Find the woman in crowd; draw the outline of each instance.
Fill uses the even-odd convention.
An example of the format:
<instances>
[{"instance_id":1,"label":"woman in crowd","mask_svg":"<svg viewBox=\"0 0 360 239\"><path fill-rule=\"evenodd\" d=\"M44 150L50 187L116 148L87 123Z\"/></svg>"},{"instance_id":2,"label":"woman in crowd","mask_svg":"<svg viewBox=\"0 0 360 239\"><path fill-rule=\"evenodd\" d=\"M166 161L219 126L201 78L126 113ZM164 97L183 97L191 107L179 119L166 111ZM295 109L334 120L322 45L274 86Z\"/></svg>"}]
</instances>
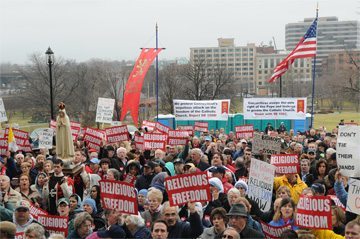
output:
<instances>
[{"instance_id":1,"label":"woman in crowd","mask_svg":"<svg viewBox=\"0 0 360 239\"><path fill-rule=\"evenodd\" d=\"M145 210L145 206L147 199L148 190L146 189L142 189L138 192L137 196L138 206L138 211L140 212L144 212Z\"/></svg>"},{"instance_id":2,"label":"woman in crowd","mask_svg":"<svg viewBox=\"0 0 360 239\"><path fill-rule=\"evenodd\" d=\"M145 226L144 220L141 216L137 215L128 215L125 220L126 227L128 228L131 233L131 238L140 239L151 239L151 234L150 230L146 227Z\"/></svg>"},{"instance_id":3,"label":"woman in crowd","mask_svg":"<svg viewBox=\"0 0 360 239\"><path fill-rule=\"evenodd\" d=\"M345 236L344 235L345 229L345 225L344 225L346 222L345 214L343 210L341 208L334 205L333 207L332 205L332 221L333 231L337 234Z\"/></svg>"},{"instance_id":4,"label":"woman in crowd","mask_svg":"<svg viewBox=\"0 0 360 239\"><path fill-rule=\"evenodd\" d=\"M74 231L70 232L67 238L68 239L85 239L92 231L93 223L93 219L90 214L86 212L82 212L77 215L76 216L74 220Z\"/></svg>"},{"instance_id":5,"label":"woman in crowd","mask_svg":"<svg viewBox=\"0 0 360 239\"><path fill-rule=\"evenodd\" d=\"M103 211L103 209L101 205L100 191L100 187L99 185L95 185L93 186L92 187L90 192L90 196L94 201L95 199L97 210L97 214L101 216Z\"/></svg>"},{"instance_id":6,"label":"woman in crowd","mask_svg":"<svg viewBox=\"0 0 360 239\"><path fill-rule=\"evenodd\" d=\"M291 194L289 188L286 186L281 186L277 189L276 194L276 198L290 198L291 196Z\"/></svg>"},{"instance_id":7,"label":"woman in crowd","mask_svg":"<svg viewBox=\"0 0 360 239\"><path fill-rule=\"evenodd\" d=\"M329 170L328 164L325 159L320 159L316 164L316 171L315 180L324 180L325 176L328 174Z\"/></svg>"},{"instance_id":8,"label":"woman in crowd","mask_svg":"<svg viewBox=\"0 0 360 239\"><path fill-rule=\"evenodd\" d=\"M208 239L221 238L222 234L225 230L227 226L228 221L228 217L226 216L226 212L224 208L219 207L217 208L216 208L212 211L210 216L210 220L213 226L205 229L200 237L202 239Z\"/></svg>"},{"instance_id":9,"label":"woman in crowd","mask_svg":"<svg viewBox=\"0 0 360 239\"><path fill-rule=\"evenodd\" d=\"M70 208L69 215L69 220L73 220L71 219L75 218L76 214L83 211L81 203L81 199L79 195L75 194L72 194L69 199L69 204Z\"/></svg>"},{"instance_id":10,"label":"woman in crowd","mask_svg":"<svg viewBox=\"0 0 360 239\"><path fill-rule=\"evenodd\" d=\"M116 169L115 168L111 168L107 170L107 179L110 180L114 180L119 181L121 177L121 173Z\"/></svg>"},{"instance_id":11,"label":"woman in crowd","mask_svg":"<svg viewBox=\"0 0 360 239\"><path fill-rule=\"evenodd\" d=\"M14 190L18 191L21 194L22 198L27 200L30 202L36 204L34 205L38 207L42 206L42 199L40 195L37 191L33 191L30 186L30 176L27 174L21 174L20 178L19 179L19 187Z\"/></svg>"},{"instance_id":12,"label":"woman in crowd","mask_svg":"<svg viewBox=\"0 0 360 239\"><path fill-rule=\"evenodd\" d=\"M283 226L289 224L290 224L292 229L296 231L298 228L295 224L294 217L295 219L295 214L296 206L293 200L289 198L283 198L278 209L276 211L272 221L268 225L275 226Z\"/></svg>"},{"instance_id":13,"label":"woman in crowd","mask_svg":"<svg viewBox=\"0 0 360 239\"><path fill-rule=\"evenodd\" d=\"M44 170L48 177L49 176L52 174L53 174L53 164L51 160L47 160L46 162L45 160L44 166Z\"/></svg>"},{"instance_id":14,"label":"woman in crowd","mask_svg":"<svg viewBox=\"0 0 360 239\"><path fill-rule=\"evenodd\" d=\"M163 193L158 189L154 188L150 188L147 195L147 200L149 203L149 209L144 211L141 215L144 219L146 227L150 228L153 222L160 218L161 216L161 204L163 200Z\"/></svg>"},{"instance_id":15,"label":"woman in crowd","mask_svg":"<svg viewBox=\"0 0 360 239\"><path fill-rule=\"evenodd\" d=\"M94 231L97 231L105 228L106 224L105 220L101 217L103 215L99 214L98 215L97 208L95 202L96 201L91 198L87 198L83 201L82 206L84 210L84 211L90 214L93 220L95 228L94 227Z\"/></svg>"}]
</instances>

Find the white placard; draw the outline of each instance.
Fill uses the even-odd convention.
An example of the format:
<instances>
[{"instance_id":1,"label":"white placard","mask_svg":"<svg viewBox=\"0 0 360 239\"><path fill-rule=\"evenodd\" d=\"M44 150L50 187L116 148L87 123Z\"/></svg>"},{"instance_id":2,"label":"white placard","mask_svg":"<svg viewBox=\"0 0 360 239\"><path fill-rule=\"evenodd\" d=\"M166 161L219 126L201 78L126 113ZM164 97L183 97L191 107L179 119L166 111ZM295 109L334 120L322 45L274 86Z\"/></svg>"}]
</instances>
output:
<instances>
[{"instance_id":1,"label":"white placard","mask_svg":"<svg viewBox=\"0 0 360 239\"><path fill-rule=\"evenodd\" d=\"M243 107L244 119L306 119L306 111L307 103L306 98L245 98L244 100Z\"/></svg>"},{"instance_id":2,"label":"white placard","mask_svg":"<svg viewBox=\"0 0 360 239\"><path fill-rule=\"evenodd\" d=\"M53 145L53 138L54 130L51 128L47 128L49 129L43 129L43 130L39 132L39 148L44 148L51 149Z\"/></svg>"},{"instance_id":3,"label":"white placard","mask_svg":"<svg viewBox=\"0 0 360 239\"><path fill-rule=\"evenodd\" d=\"M348 182L349 187L348 192L348 198L346 208L347 211L360 215L360 180L352 178L350 178Z\"/></svg>"},{"instance_id":4,"label":"white placard","mask_svg":"<svg viewBox=\"0 0 360 239\"><path fill-rule=\"evenodd\" d=\"M174 106L174 113L176 120L219 120L224 121L228 120L228 116L230 107L230 100L222 100L202 101L180 100L173 100Z\"/></svg>"},{"instance_id":5,"label":"white placard","mask_svg":"<svg viewBox=\"0 0 360 239\"><path fill-rule=\"evenodd\" d=\"M0 98L0 122L3 122L8 121L5 108L2 98Z\"/></svg>"},{"instance_id":6,"label":"white placard","mask_svg":"<svg viewBox=\"0 0 360 239\"><path fill-rule=\"evenodd\" d=\"M267 154L265 155L279 154L281 150L281 138L277 137L272 137L268 135L262 135L258 133L254 133L253 140L252 148L252 152L256 154Z\"/></svg>"},{"instance_id":7,"label":"white placard","mask_svg":"<svg viewBox=\"0 0 360 239\"><path fill-rule=\"evenodd\" d=\"M107 123L112 123L113 113L115 101L114 99L104 98L98 98L98 101L96 115L96 121L94 122Z\"/></svg>"},{"instance_id":8,"label":"white placard","mask_svg":"<svg viewBox=\"0 0 360 239\"><path fill-rule=\"evenodd\" d=\"M258 203L260 209L264 212L269 211L271 206L273 186L274 180L274 176L276 167L272 165L262 161L253 158L251 161L249 176L248 185L248 196L254 200Z\"/></svg>"},{"instance_id":9,"label":"white placard","mask_svg":"<svg viewBox=\"0 0 360 239\"><path fill-rule=\"evenodd\" d=\"M350 177L360 177L360 149L359 145L360 139L360 126L352 125L345 125L343 126L339 126L338 138L337 141L336 154L337 164L340 170L341 174Z\"/></svg>"}]
</instances>

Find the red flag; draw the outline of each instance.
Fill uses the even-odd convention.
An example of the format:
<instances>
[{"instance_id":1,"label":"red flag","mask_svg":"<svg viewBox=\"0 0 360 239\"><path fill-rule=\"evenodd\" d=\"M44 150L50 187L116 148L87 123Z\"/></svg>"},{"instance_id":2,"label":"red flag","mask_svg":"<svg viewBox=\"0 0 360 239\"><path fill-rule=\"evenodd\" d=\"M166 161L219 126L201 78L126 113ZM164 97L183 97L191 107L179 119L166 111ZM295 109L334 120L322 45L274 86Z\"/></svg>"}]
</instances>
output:
<instances>
[{"instance_id":1,"label":"red flag","mask_svg":"<svg viewBox=\"0 0 360 239\"><path fill-rule=\"evenodd\" d=\"M144 78L150 66L155 58L160 52L163 49L159 48L158 49L152 48L143 48L140 55L136 62L136 63L128 79L125 90L124 95L123 106L122 104L121 120L125 119L124 118L129 110L134 123L136 126L138 123L138 111L141 91Z\"/></svg>"}]
</instances>

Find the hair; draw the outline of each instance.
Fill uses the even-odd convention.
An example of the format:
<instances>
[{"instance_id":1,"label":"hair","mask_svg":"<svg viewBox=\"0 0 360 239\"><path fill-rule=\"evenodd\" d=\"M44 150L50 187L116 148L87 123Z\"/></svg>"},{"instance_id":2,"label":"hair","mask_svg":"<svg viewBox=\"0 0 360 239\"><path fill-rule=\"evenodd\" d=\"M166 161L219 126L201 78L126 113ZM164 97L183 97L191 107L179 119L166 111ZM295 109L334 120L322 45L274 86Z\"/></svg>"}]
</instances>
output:
<instances>
[{"instance_id":1,"label":"hair","mask_svg":"<svg viewBox=\"0 0 360 239\"><path fill-rule=\"evenodd\" d=\"M165 210L170 207L171 207L169 201L167 201L163 203L161 210L161 214L164 215ZM179 207L177 206L175 206L177 212L179 211ZM178 220L179 218L179 214L177 214Z\"/></svg>"},{"instance_id":2,"label":"hair","mask_svg":"<svg viewBox=\"0 0 360 239\"><path fill-rule=\"evenodd\" d=\"M195 153L200 155L201 157L203 155L203 151L202 153L201 149L197 148L193 148L191 151L191 153Z\"/></svg>"},{"instance_id":3,"label":"hair","mask_svg":"<svg viewBox=\"0 0 360 239\"><path fill-rule=\"evenodd\" d=\"M149 192L148 190L147 198L151 197L149 196L153 196L161 203L163 200L163 194L160 190L156 188L152 188Z\"/></svg>"},{"instance_id":4,"label":"hair","mask_svg":"<svg viewBox=\"0 0 360 239\"><path fill-rule=\"evenodd\" d=\"M357 218L347 223L345 229L351 227L349 228L356 226L356 225L360 227L360 219L358 216Z\"/></svg>"},{"instance_id":5,"label":"hair","mask_svg":"<svg viewBox=\"0 0 360 239\"><path fill-rule=\"evenodd\" d=\"M310 165L310 160L307 158L302 158L300 162L301 163L308 163L306 164Z\"/></svg>"},{"instance_id":6,"label":"hair","mask_svg":"<svg viewBox=\"0 0 360 239\"><path fill-rule=\"evenodd\" d=\"M63 166L63 161L61 159L55 158L53 161L54 166L56 164L61 164L59 165Z\"/></svg>"},{"instance_id":7,"label":"hair","mask_svg":"<svg viewBox=\"0 0 360 239\"><path fill-rule=\"evenodd\" d=\"M280 236L280 239L297 239L298 237L297 233L293 230L291 229L287 229L283 231Z\"/></svg>"},{"instance_id":8,"label":"hair","mask_svg":"<svg viewBox=\"0 0 360 239\"><path fill-rule=\"evenodd\" d=\"M51 234L48 239L65 239L65 237L61 234Z\"/></svg>"},{"instance_id":9,"label":"hair","mask_svg":"<svg viewBox=\"0 0 360 239\"><path fill-rule=\"evenodd\" d=\"M223 233L221 234L223 234L227 231L232 231L236 232L235 235L236 235L235 238L232 239L240 239L240 235L235 228L231 227L227 227Z\"/></svg>"},{"instance_id":10,"label":"hair","mask_svg":"<svg viewBox=\"0 0 360 239\"><path fill-rule=\"evenodd\" d=\"M303 229L297 231L298 239L316 239L315 235L313 235L310 231Z\"/></svg>"},{"instance_id":11,"label":"hair","mask_svg":"<svg viewBox=\"0 0 360 239\"><path fill-rule=\"evenodd\" d=\"M273 219L273 221L279 221L282 215L281 214L281 208L288 204L289 202L294 210L293 211L293 220L295 217L295 213L296 205L294 201L292 199L288 198L283 198L281 202L279 207L275 213Z\"/></svg>"},{"instance_id":12,"label":"hair","mask_svg":"<svg viewBox=\"0 0 360 239\"><path fill-rule=\"evenodd\" d=\"M38 156L37 154L36 161L36 162L41 158L43 158L45 161L46 159L45 155L39 154Z\"/></svg>"},{"instance_id":13,"label":"hair","mask_svg":"<svg viewBox=\"0 0 360 239\"><path fill-rule=\"evenodd\" d=\"M93 219L89 213L85 212L80 212L82 213L78 213L75 217L74 222L74 226L75 230L78 230L82 225L83 224L87 221L91 221L89 222L93 223Z\"/></svg>"},{"instance_id":14,"label":"hair","mask_svg":"<svg viewBox=\"0 0 360 239\"><path fill-rule=\"evenodd\" d=\"M277 189L276 194L276 198L280 197L280 192L284 191L289 195L287 196L291 197L291 193L288 187L286 186L281 186Z\"/></svg>"},{"instance_id":15,"label":"hair","mask_svg":"<svg viewBox=\"0 0 360 239\"><path fill-rule=\"evenodd\" d=\"M336 218L337 224L338 225L332 225L335 226L341 226L345 224L346 223L346 219L344 211L340 208L334 205L332 207L332 211L334 214Z\"/></svg>"},{"instance_id":16,"label":"hair","mask_svg":"<svg viewBox=\"0 0 360 239\"><path fill-rule=\"evenodd\" d=\"M37 239L43 239L47 238L45 236L45 229L40 224L36 223L32 223L26 227L24 232L25 234L25 235L30 233L35 232L36 238Z\"/></svg>"},{"instance_id":17,"label":"hair","mask_svg":"<svg viewBox=\"0 0 360 239\"><path fill-rule=\"evenodd\" d=\"M98 185L94 185L90 188L93 189L91 188L96 188L97 194L96 198L94 199L96 202L97 205L99 203L101 198L100 197L100 186Z\"/></svg>"},{"instance_id":18,"label":"hair","mask_svg":"<svg viewBox=\"0 0 360 239\"><path fill-rule=\"evenodd\" d=\"M239 200L238 204L239 202L239 204L243 204L245 207L248 213L249 213L251 209L251 205L249 201L244 197L240 197Z\"/></svg>"},{"instance_id":19,"label":"hair","mask_svg":"<svg viewBox=\"0 0 360 239\"><path fill-rule=\"evenodd\" d=\"M118 172L120 171L114 168L111 168L107 170L109 171L107 172L111 171L109 172L113 173L115 180L120 180L121 174L122 173Z\"/></svg>"},{"instance_id":20,"label":"hair","mask_svg":"<svg viewBox=\"0 0 360 239\"><path fill-rule=\"evenodd\" d=\"M144 220L141 216L137 215L128 215L126 218L126 220L129 220L131 224L136 225L138 226L136 227L144 227L145 225Z\"/></svg>"},{"instance_id":21,"label":"hair","mask_svg":"<svg viewBox=\"0 0 360 239\"><path fill-rule=\"evenodd\" d=\"M224 158L222 153L218 152L216 152L212 155L215 156L213 155L218 155L219 156L221 161L224 162Z\"/></svg>"},{"instance_id":22,"label":"hair","mask_svg":"<svg viewBox=\"0 0 360 239\"><path fill-rule=\"evenodd\" d=\"M151 227L151 232L153 232L155 224L157 223L161 223L165 225L166 225L166 229L168 233L168 225L165 220L160 219L156 219L158 220L154 221Z\"/></svg>"},{"instance_id":23,"label":"hair","mask_svg":"<svg viewBox=\"0 0 360 239\"><path fill-rule=\"evenodd\" d=\"M324 159L320 159L316 164L316 172L318 175L318 170L320 166L322 163L325 164L326 170L325 169L325 174L323 175L327 175L329 171L329 166L326 160Z\"/></svg>"},{"instance_id":24,"label":"hair","mask_svg":"<svg viewBox=\"0 0 360 239\"><path fill-rule=\"evenodd\" d=\"M213 221L214 217L218 215L219 216L224 220L225 224L227 224L229 220L226 214L227 214L226 210L225 209L221 207L216 207L218 208L213 209L211 213L210 218L211 223L213 223Z\"/></svg>"}]
</instances>

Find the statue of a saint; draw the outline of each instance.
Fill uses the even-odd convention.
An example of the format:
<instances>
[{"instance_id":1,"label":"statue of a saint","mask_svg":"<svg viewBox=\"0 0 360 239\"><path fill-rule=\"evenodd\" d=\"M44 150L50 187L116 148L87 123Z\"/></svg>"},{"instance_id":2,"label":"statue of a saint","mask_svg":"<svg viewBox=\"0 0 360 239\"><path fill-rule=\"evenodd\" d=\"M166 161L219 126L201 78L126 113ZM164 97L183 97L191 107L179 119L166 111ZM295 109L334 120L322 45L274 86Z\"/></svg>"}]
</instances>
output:
<instances>
[{"instance_id":1,"label":"statue of a saint","mask_svg":"<svg viewBox=\"0 0 360 239\"><path fill-rule=\"evenodd\" d=\"M74 148L71 129L70 122L68 115L66 113L65 108L65 104L62 102L58 104L59 110L59 115L57 116L56 123L57 127L56 132L56 155L64 161L71 160L75 154L74 152Z\"/></svg>"}]
</instances>

